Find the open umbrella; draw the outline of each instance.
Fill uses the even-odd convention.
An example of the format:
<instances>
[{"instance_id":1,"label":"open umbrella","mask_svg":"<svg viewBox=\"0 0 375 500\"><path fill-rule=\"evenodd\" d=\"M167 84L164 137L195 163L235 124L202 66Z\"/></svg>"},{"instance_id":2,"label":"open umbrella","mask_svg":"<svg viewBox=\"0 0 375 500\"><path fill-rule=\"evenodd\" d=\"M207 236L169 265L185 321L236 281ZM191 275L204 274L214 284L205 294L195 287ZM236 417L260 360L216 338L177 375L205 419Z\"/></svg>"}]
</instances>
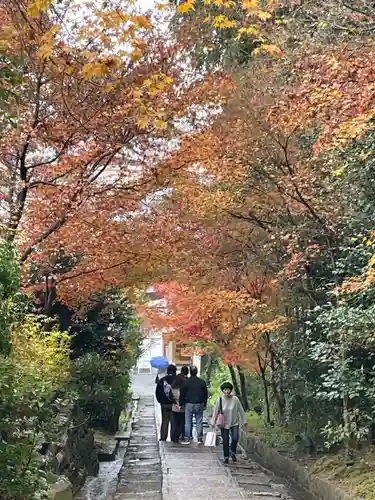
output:
<instances>
[{"instance_id":1,"label":"open umbrella","mask_svg":"<svg viewBox=\"0 0 375 500\"><path fill-rule=\"evenodd\" d=\"M151 358L150 363L153 368L160 369L165 369L167 368L169 364L169 360L165 357L162 356L159 356Z\"/></svg>"}]
</instances>

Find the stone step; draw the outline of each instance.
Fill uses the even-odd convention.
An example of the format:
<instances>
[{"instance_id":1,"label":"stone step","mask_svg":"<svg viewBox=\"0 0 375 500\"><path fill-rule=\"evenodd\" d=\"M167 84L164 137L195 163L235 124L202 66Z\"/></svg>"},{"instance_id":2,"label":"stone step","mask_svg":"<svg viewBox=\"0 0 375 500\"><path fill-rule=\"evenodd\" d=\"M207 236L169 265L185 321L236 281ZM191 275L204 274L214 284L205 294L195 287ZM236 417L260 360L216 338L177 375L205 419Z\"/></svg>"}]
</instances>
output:
<instances>
[{"instance_id":1,"label":"stone step","mask_svg":"<svg viewBox=\"0 0 375 500\"><path fill-rule=\"evenodd\" d=\"M114 497L114 500L162 500L162 494L159 490L154 492L135 493L133 492L129 493L125 493L117 492Z\"/></svg>"},{"instance_id":2,"label":"stone step","mask_svg":"<svg viewBox=\"0 0 375 500\"><path fill-rule=\"evenodd\" d=\"M231 463L231 468L240 470L249 471L262 471L264 470L260 465L251 463Z\"/></svg>"},{"instance_id":3,"label":"stone step","mask_svg":"<svg viewBox=\"0 0 375 500\"><path fill-rule=\"evenodd\" d=\"M278 494L270 485L266 484L258 484L250 483L245 480L245 478L237 477L236 476L237 483L247 491L251 492L255 492L256 494L260 493L262 495L264 494L265 496L269 495L274 496L278 496Z\"/></svg>"},{"instance_id":4,"label":"stone step","mask_svg":"<svg viewBox=\"0 0 375 500\"><path fill-rule=\"evenodd\" d=\"M230 465L230 470L233 475L241 475L251 477L255 476L265 478L263 479L268 479L268 476L262 471L254 469L247 469Z\"/></svg>"},{"instance_id":5,"label":"stone step","mask_svg":"<svg viewBox=\"0 0 375 500\"><path fill-rule=\"evenodd\" d=\"M131 434L128 430L128 432L120 432L115 435L115 440L119 441L123 441L131 439L130 438Z\"/></svg>"},{"instance_id":6,"label":"stone step","mask_svg":"<svg viewBox=\"0 0 375 500\"><path fill-rule=\"evenodd\" d=\"M245 491L244 494L245 498L251 500L276 500L280 499L281 495L276 492L272 494L265 494L261 492L254 492L256 493Z\"/></svg>"},{"instance_id":7,"label":"stone step","mask_svg":"<svg viewBox=\"0 0 375 500\"><path fill-rule=\"evenodd\" d=\"M132 483L121 480L118 486L118 492L128 493L133 492L161 491L161 481L160 479L157 481L144 481L132 482Z\"/></svg>"},{"instance_id":8,"label":"stone step","mask_svg":"<svg viewBox=\"0 0 375 500\"><path fill-rule=\"evenodd\" d=\"M132 472L128 471L126 475L126 481L130 483L142 481L161 481L160 474L159 472L154 472L142 473Z\"/></svg>"},{"instance_id":9,"label":"stone step","mask_svg":"<svg viewBox=\"0 0 375 500\"><path fill-rule=\"evenodd\" d=\"M233 474L233 475L240 484L247 485L257 485L271 487L271 481L266 477L264 478L257 475L239 475Z\"/></svg>"},{"instance_id":10,"label":"stone step","mask_svg":"<svg viewBox=\"0 0 375 500\"><path fill-rule=\"evenodd\" d=\"M158 451L158 446L154 443L146 443L148 442L140 443L134 443L132 441L130 445L129 443L128 449L129 453L148 452Z\"/></svg>"}]
</instances>

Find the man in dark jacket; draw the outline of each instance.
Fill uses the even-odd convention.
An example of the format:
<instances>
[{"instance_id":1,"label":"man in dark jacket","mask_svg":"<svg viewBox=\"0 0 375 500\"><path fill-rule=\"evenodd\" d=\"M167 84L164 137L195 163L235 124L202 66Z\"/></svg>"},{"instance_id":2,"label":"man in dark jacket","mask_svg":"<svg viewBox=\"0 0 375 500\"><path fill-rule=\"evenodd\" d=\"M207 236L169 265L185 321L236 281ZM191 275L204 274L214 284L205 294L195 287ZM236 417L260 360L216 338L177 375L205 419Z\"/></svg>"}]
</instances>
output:
<instances>
[{"instance_id":1,"label":"man in dark jacket","mask_svg":"<svg viewBox=\"0 0 375 500\"><path fill-rule=\"evenodd\" d=\"M177 370L175 365L172 364L167 367L167 375L163 377L159 380L157 384L155 393L157 401L161 406L161 414L162 418L160 432L160 441L166 441L168 436L169 424L173 425L172 412L172 404L174 403L174 399L173 394L171 388L173 382L176 377ZM172 434L172 428L171 431Z\"/></svg>"},{"instance_id":2,"label":"man in dark jacket","mask_svg":"<svg viewBox=\"0 0 375 500\"><path fill-rule=\"evenodd\" d=\"M190 444L192 437L192 423L193 415L195 415L198 439L198 443L203 444L203 413L207 406L208 394L207 385L205 381L197 376L198 372L197 368L194 366L190 368L190 378L186 380L185 384L181 391L180 398L180 404L185 410L185 439L182 444Z\"/></svg>"}]
</instances>

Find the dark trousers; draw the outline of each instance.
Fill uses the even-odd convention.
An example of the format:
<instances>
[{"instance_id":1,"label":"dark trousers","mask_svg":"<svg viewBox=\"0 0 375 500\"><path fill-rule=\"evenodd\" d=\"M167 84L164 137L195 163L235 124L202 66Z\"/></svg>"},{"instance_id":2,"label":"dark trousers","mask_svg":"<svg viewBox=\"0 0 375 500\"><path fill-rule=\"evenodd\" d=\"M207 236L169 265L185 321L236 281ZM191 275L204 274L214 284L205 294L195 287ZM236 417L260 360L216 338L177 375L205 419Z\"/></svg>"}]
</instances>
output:
<instances>
[{"instance_id":1,"label":"dark trousers","mask_svg":"<svg viewBox=\"0 0 375 500\"><path fill-rule=\"evenodd\" d=\"M162 418L160 432L160 438L162 441L166 441L168 437L169 424L171 424L171 435L173 434L174 430L174 422L173 418L172 405L161 405L161 416Z\"/></svg>"},{"instance_id":2,"label":"dark trousers","mask_svg":"<svg viewBox=\"0 0 375 500\"><path fill-rule=\"evenodd\" d=\"M171 438L173 442L178 442L180 438L181 439L184 439L185 433L185 413L183 412L172 412L172 416L173 426L172 424L173 431L171 434Z\"/></svg>"},{"instance_id":3,"label":"dark trousers","mask_svg":"<svg viewBox=\"0 0 375 500\"><path fill-rule=\"evenodd\" d=\"M228 429L221 429L221 432L223 440L223 444L224 458L229 458L230 454L230 450L232 454L236 454L239 437L239 427L238 425ZM231 436L231 446L229 445L230 439Z\"/></svg>"}]
</instances>

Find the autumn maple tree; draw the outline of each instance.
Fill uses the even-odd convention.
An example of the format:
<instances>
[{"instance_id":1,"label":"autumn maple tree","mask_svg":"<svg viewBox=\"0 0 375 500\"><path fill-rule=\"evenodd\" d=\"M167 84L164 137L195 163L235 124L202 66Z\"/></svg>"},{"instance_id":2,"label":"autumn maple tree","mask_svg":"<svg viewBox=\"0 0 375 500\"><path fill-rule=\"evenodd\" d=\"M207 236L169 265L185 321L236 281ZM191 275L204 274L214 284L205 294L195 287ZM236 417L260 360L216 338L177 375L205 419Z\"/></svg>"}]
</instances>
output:
<instances>
[{"instance_id":1,"label":"autumn maple tree","mask_svg":"<svg viewBox=\"0 0 375 500\"><path fill-rule=\"evenodd\" d=\"M3 80L3 86L10 92L2 107L1 163L2 167L2 225L4 237L17 243L26 275L30 266L39 270L34 281L51 272L59 275L59 293L70 300L94 293L107 286L122 283L125 274L136 274L137 262L145 266L154 253L161 253L161 242L152 237L159 229L144 203L153 192L168 185L173 170L159 166L158 160L170 147L170 139L176 141L183 131L178 121L183 119L186 125L194 123L199 106L209 103L225 84L221 78L186 78L190 73L189 64L183 62L179 45L173 39L163 38L148 16L137 13L130 3L122 9L110 3L103 5L62 2L55 6L46 1L33 0L29 2L5 2L1 7L3 27L1 41L4 60L19 77L13 82Z\"/></svg>"}]
</instances>

